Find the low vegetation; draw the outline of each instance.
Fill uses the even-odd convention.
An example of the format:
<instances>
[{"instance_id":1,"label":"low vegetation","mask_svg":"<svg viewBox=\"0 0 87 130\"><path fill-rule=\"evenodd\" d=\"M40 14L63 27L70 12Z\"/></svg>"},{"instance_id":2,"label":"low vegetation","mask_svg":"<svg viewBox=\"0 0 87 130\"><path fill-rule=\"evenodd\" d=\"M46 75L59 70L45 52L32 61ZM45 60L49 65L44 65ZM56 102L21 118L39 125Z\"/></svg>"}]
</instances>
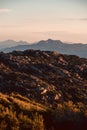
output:
<instances>
[{"instance_id":1,"label":"low vegetation","mask_svg":"<svg viewBox=\"0 0 87 130\"><path fill-rule=\"evenodd\" d=\"M29 99L18 94L13 94L7 95L0 93L0 130L49 130L57 130L58 127L62 128L61 122L62 124L63 122L67 124L67 123L69 124L67 128L68 130L70 124L73 123L78 130L81 130L82 126L83 128L84 121L86 121L87 116L87 112L86 110L87 106L85 106L81 103L73 104L74 103L70 101L68 102L64 102L63 104L59 103L55 109L53 107L49 108L40 104L34 102L29 100ZM81 123L81 128L79 128L79 123Z\"/></svg>"},{"instance_id":2,"label":"low vegetation","mask_svg":"<svg viewBox=\"0 0 87 130\"><path fill-rule=\"evenodd\" d=\"M73 56L63 55L56 52L27 50L23 52L17 51L15 51L7 54L3 53L0 53L0 130L87 130L87 59L80 58L77 56Z\"/></svg>"}]
</instances>

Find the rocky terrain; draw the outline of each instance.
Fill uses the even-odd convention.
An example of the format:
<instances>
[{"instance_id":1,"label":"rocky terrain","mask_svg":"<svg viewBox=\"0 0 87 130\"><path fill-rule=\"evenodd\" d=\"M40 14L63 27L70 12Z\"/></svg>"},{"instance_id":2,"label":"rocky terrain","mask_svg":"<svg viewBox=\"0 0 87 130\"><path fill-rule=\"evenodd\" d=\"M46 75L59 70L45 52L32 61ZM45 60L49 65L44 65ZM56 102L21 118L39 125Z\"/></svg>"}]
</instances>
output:
<instances>
[{"instance_id":1,"label":"rocky terrain","mask_svg":"<svg viewBox=\"0 0 87 130\"><path fill-rule=\"evenodd\" d=\"M27 50L23 51L14 51L10 53L5 53L1 52L0 55L0 91L2 95L5 95L6 100L9 100L10 104L12 100L10 96L8 99L8 96L12 94L16 95L18 94L22 96L23 97L25 97L32 102L38 103L43 106L45 110L50 111L53 114L48 116L51 120L52 117L52 122L47 122L47 120L45 121L46 125L52 123L54 125L48 129L50 130L57 130L58 126L57 125L60 120L61 121L65 121L66 122L68 120L72 121L73 120L77 120L78 122L82 120L82 126L78 125L78 127L74 127L70 126L69 130L75 129L76 128L76 130L80 130L84 125L84 130L86 130L87 128L87 124L83 125L83 120L87 121L86 120L87 112L87 59L83 58L79 58L78 56L72 55L63 55L58 53L54 51L50 51L31 50ZM2 104L2 100L3 98L0 99L0 104ZM43 120L47 119L49 118L45 118L45 115ZM61 126L59 128L64 129ZM5 106L6 104L5 102L4 108ZM56 122L58 123L54 123L53 123L54 122ZM66 127L67 129L68 130L68 127ZM19 99L21 99L20 96ZM5 107L8 107L9 105Z\"/></svg>"}]
</instances>

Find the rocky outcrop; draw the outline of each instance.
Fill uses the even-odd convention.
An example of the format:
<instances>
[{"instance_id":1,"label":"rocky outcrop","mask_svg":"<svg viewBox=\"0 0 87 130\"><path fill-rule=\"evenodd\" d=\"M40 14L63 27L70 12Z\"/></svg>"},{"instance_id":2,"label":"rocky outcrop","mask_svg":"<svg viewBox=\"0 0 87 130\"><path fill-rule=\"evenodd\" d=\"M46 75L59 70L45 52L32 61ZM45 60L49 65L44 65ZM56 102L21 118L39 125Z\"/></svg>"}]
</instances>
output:
<instances>
[{"instance_id":1,"label":"rocky outcrop","mask_svg":"<svg viewBox=\"0 0 87 130\"><path fill-rule=\"evenodd\" d=\"M87 105L87 59L80 58L77 56L72 55L68 56L69 55L63 55L56 52L33 50L27 50L25 51L14 51L11 53L6 54L4 53L0 53L0 91L3 93L12 93L12 92L16 93L20 93L20 94L25 96L32 100L34 100L40 103L47 105L51 105L56 106L57 103L67 101L69 100L75 102L82 102Z\"/></svg>"}]
</instances>

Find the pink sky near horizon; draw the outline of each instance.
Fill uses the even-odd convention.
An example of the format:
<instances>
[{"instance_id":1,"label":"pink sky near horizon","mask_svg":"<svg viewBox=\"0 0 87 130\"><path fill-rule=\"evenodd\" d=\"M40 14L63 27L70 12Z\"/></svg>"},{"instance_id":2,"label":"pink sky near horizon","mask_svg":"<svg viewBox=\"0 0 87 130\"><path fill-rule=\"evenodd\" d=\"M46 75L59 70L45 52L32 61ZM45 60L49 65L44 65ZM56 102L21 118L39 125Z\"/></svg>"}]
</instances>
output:
<instances>
[{"instance_id":1,"label":"pink sky near horizon","mask_svg":"<svg viewBox=\"0 0 87 130\"><path fill-rule=\"evenodd\" d=\"M43 0L37 0L37 2L33 0L32 1L30 0L20 0L19 1L15 0L7 0L0 0L0 41L3 40L11 39L14 40L24 40L30 42L35 42L41 40L45 40L50 38L53 39L70 42L74 42L87 43L87 1L85 0L47 0L41 1Z\"/></svg>"}]
</instances>

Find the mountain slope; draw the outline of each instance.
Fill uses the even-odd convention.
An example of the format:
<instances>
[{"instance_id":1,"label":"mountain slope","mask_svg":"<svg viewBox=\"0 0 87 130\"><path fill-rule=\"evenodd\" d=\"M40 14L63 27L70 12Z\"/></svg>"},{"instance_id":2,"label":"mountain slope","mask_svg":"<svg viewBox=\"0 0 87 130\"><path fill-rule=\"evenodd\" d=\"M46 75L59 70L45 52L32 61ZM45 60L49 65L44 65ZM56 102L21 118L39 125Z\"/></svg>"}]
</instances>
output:
<instances>
[{"instance_id":1,"label":"mountain slope","mask_svg":"<svg viewBox=\"0 0 87 130\"><path fill-rule=\"evenodd\" d=\"M7 48L14 47L20 45L25 45L25 44L28 45L26 44L30 44L25 41L19 41L17 42L13 40L7 40L5 41L0 41L0 49L1 51L5 49L3 48Z\"/></svg>"},{"instance_id":2,"label":"mountain slope","mask_svg":"<svg viewBox=\"0 0 87 130\"><path fill-rule=\"evenodd\" d=\"M3 49L1 50L5 52L10 52L14 50L16 50L20 51L18 50L22 51L28 49L33 49L37 50L35 49L41 50L45 50L54 51L54 50L61 53L66 54L78 55L78 56L82 57L86 57L87 59L87 44L82 44L78 43L77 45L77 43L71 44L64 43L59 40L54 40L48 39L47 41L41 40L43 41L38 42L35 44L30 45L26 45L26 42L25 45L20 44L17 46L9 48Z\"/></svg>"},{"instance_id":3,"label":"mountain slope","mask_svg":"<svg viewBox=\"0 0 87 130\"><path fill-rule=\"evenodd\" d=\"M83 101L85 104L87 100L86 94L87 96L87 91L84 92L84 90L87 85L87 59L82 59L76 56L69 56L60 54L55 52L43 51L42 52L37 50L38 51L28 50L30 51L27 50L23 52L17 52L15 51L11 53L6 54L2 53L0 55L0 88L2 92L5 92L16 91L27 96L27 97L36 98L34 99L39 101L39 96L38 98L37 92L39 92L41 97L43 101L45 101L46 96L45 94L45 98L43 94L45 93L46 94L47 92L47 100L50 101L50 91L54 92L53 97L57 96L61 94L60 99L62 100L66 100L66 101L70 99L70 100L74 101L74 98L76 98L80 101ZM32 94L34 90L36 90L35 95L33 93L33 97L32 96ZM67 89L67 95L63 89ZM73 92L76 91L77 91L74 96L73 98ZM69 96L68 98L68 94L71 94L70 98ZM54 97L53 100L55 103L54 99ZM28 94L31 93L30 95ZM80 98L78 97L81 96ZM80 94L79 92L80 90Z\"/></svg>"},{"instance_id":4,"label":"mountain slope","mask_svg":"<svg viewBox=\"0 0 87 130\"><path fill-rule=\"evenodd\" d=\"M6 54L7 53L0 53L0 90L1 94L0 99L0 103L1 109L5 116L3 117L1 112L0 119L1 120L5 119L4 120L5 124L8 116L6 116L6 115L10 116L9 123L12 119L13 126L15 126L13 122L13 118L12 118L14 114L10 115L11 112L9 114L6 112L8 111L12 111L12 113L17 113L15 116L16 122L19 128L21 126L21 130L28 129L34 130L37 128L36 126L38 123L43 124L38 127L38 130L42 129L51 130L59 130L57 129L66 130L64 129L71 130L82 130L82 129L86 130L87 126L86 122L87 120L87 59L83 58L79 58L78 56L72 55L63 55L56 52L33 50L26 50L24 51L14 51L10 53ZM41 114L41 119L36 118L33 122L32 122L37 112L40 116ZM34 122L35 128L30 127ZM23 120L19 118L21 118L21 116L16 116L21 114L22 112L22 116ZM22 128L21 122L26 125L24 124ZM39 121L44 120L44 123ZM36 119L38 119L38 122L37 121L35 122ZM24 122L28 122L28 124L24 123ZM31 121L30 125L29 124ZM41 126L44 125L43 127Z\"/></svg>"}]
</instances>

